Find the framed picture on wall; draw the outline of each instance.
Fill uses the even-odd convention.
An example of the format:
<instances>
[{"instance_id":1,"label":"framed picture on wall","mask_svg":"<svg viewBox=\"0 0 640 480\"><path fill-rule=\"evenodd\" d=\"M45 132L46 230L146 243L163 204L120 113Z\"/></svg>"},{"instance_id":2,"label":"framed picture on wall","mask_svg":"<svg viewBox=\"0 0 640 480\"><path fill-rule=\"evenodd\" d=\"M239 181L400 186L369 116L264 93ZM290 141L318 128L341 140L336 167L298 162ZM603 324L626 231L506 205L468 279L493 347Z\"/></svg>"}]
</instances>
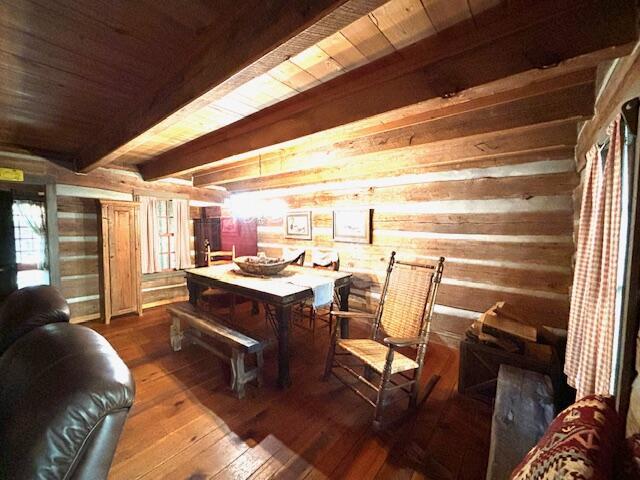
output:
<instances>
[{"instance_id":1,"label":"framed picture on wall","mask_svg":"<svg viewBox=\"0 0 640 480\"><path fill-rule=\"evenodd\" d=\"M311 211L301 211L299 212L288 212L285 216L285 238L305 240L312 240L312 234Z\"/></svg>"},{"instance_id":2,"label":"framed picture on wall","mask_svg":"<svg viewBox=\"0 0 640 480\"><path fill-rule=\"evenodd\" d=\"M350 209L348 210L333 210L333 240L339 242L362 243L371 243L371 221L372 209Z\"/></svg>"}]
</instances>

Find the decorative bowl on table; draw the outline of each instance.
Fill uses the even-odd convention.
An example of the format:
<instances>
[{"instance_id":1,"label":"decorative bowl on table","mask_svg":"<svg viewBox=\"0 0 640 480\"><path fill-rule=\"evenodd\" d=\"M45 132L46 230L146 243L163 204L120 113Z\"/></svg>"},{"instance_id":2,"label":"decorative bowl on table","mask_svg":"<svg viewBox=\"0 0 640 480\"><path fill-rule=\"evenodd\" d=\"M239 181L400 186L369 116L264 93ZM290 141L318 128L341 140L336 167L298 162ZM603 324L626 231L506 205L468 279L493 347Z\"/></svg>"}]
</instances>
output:
<instances>
[{"instance_id":1,"label":"decorative bowl on table","mask_svg":"<svg viewBox=\"0 0 640 480\"><path fill-rule=\"evenodd\" d=\"M280 272L290 264L292 260L287 260L277 257L255 256L242 256L234 259L234 263L244 272L253 275L258 275L263 276L274 275Z\"/></svg>"}]
</instances>

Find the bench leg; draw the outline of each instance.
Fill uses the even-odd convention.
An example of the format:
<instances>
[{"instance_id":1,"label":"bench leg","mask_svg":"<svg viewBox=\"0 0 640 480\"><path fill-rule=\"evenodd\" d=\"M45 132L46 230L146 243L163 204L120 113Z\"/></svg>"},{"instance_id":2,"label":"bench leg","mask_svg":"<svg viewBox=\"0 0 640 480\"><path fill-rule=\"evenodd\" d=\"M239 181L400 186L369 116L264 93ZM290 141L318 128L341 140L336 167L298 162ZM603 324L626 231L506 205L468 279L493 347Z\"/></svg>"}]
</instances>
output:
<instances>
[{"instance_id":1,"label":"bench leg","mask_svg":"<svg viewBox=\"0 0 640 480\"><path fill-rule=\"evenodd\" d=\"M232 367L232 387L236 393L239 399L244 398L245 394L245 386L246 380L245 376L244 361L245 354L234 349L232 353L231 365Z\"/></svg>"},{"instance_id":2,"label":"bench leg","mask_svg":"<svg viewBox=\"0 0 640 480\"><path fill-rule=\"evenodd\" d=\"M181 328L181 323L179 318L173 316L173 321L170 330L170 338L171 344L173 351L180 351L182 347L182 341L184 337L184 334Z\"/></svg>"},{"instance_id":3,"label":"bench leg","mask_svg":"<svg viewBox=\"0 0 640 480\"><path fill-rule=\"evenodd\" d=\"M235 355L232 358L230 363L231 369L230 387L235 393L238 379L238 377L236 363L234 360L235 359ZM233 353L235 354L235 350Z\"/></svg>"},{"instance_id":4,"label":"bench leg","mask_svg":"<svg viewBox=\"0 0 640 480\"><path fill-rule=\"evenodd\" d=\"M263 351L261 350L256 353L256 360L257 376L256 376L258 387L262 387L264 383L263 374L263 364L264 366Z\"/></svg>"}]
</instances>

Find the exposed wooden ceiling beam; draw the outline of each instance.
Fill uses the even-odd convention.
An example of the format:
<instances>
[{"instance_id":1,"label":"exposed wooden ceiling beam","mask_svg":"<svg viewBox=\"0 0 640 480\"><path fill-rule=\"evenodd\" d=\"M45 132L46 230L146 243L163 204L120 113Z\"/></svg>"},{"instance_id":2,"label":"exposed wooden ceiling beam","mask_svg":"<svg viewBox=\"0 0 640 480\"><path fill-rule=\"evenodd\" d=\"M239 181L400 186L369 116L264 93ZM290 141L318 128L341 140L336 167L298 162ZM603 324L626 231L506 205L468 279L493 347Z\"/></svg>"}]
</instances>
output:
<instances>
[{"instance_id":1,"label":"exposed wooden ceiling beam","mask_svg":"<svg viewBox=\"0 0 640 480\"><path fill-rule=\"evenodd\" d=\"M114 118L99 136L78 154L75 167L79 171L86 172L109 163L124 152L120 148L174 113L176 123L201 106L197 99L206 94L206 101L210 102L222 96L250 79L271 69L285 60L337 31L383 4L386 0L244 0L240 2L226 2L231 8L220 18L229 17L228 23L215 25L202 34L194 48L193 57L184 70L161 86L158 91L152 91L141 99L130 111L122 112L121 118Z\"/></svg>"},{"instance_id":2,"label":"exposed wooden ceiling beam","mask_svg":"<svg viewBox=\"0 0 640 480\"><path fill-rule=\"evenodd\" d=\"M434 98L455 95L466 89L535 68L548 68L568 59L617 45L627 44L637 38L635 8L630 2L585 1L510 2L507 6L482 13L475 23L465 22L296 96L167 152L140 167L144 179L155 179L181 172L188 172L222 159L245 152L259 149L350 123L388 111Z\"/></svg>"},{"instance_id":3,"label":"exposed wooden ceiling beam","mask_svg":"<svg viewBox=\"0 0 640 480\"><path fill-rule=\"evenodd\" d=\"M121 192L154 196L159 192L187 196L192 200L213 203L223 203L229 194L223 189L209 189L173 184L165 182L157 183L144 182L137 174L103 168L97 169L88 175L80 174L54 164L50 163L47 166L47 174L55 178L57 183L96 188Z\"/></svg>"}]
</instances>

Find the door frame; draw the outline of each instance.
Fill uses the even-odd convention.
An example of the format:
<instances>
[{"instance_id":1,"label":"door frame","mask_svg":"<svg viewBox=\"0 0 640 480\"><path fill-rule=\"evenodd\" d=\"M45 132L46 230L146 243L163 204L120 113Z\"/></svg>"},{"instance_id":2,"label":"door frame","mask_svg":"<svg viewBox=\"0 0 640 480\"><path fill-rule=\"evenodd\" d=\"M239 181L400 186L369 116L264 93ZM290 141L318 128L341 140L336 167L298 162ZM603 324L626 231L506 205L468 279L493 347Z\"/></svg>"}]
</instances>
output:
<instances>
[{"instance_id":1,"label":"door frame","mask_svg":"<svg viewBox=\"0 0 640 480\"><path fill-rule=\"evenodd\" d=\"M638 349L640 302L640 205L639 201L640 187L640 121L640 97L628 101L623 105L622 110L626 122L635 138L634 158L629 158L630 189L629 234L626 255L626 264L622 304L622 309L617 364L613 373L616 379L615 391L616 405L619 414L625 423L630 406L630 398L633 382L636 377L638 361L636 357Z\"/></svg>"}]
</instances>

